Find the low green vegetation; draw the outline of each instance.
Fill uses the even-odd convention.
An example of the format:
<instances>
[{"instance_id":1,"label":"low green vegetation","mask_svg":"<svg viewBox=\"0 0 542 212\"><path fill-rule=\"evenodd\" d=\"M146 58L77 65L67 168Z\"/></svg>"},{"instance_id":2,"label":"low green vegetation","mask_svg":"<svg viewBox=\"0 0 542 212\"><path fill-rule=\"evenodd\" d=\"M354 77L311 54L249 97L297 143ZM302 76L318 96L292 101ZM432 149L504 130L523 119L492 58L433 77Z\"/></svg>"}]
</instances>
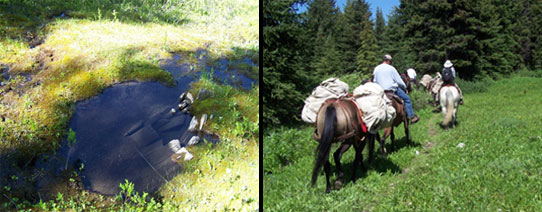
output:
<instances>
[{"instance_id":1,"label":"low green vegetation","mask_svg":"<svg viewBox=\"0 0 542 212\"><path fill-rule=\"evenodd\" d=\"M249 91L244 91L224 85L218 85L204 76L201 80L192 85L190 92L196 96L204 89L214 93L214 97L195 101L192 112L199 118L203 113L214 116L208 121L204 128L207 132L220 134L222 141L215 145L209 142L186 148L195 155L196 159L185 163L184 173L177 176L161 189L161 194L176 204L183 206L183 210L199 210L203 211L222 210L242 210L253 211L259 208L259 130L259 100L258 96L259 86L255 87Z\"/></svg>"},{"instance_id":2,"label":"low green vegetation","mask_svg":"<svg viewBox=\"0 0 542 212\"><path fill-rule=\"evenodd\" d=\"M165 202L158 201L147 193L140 194L134 191L134 184L126 180L125 182L118 185L121 189L120 193L113 197L106 197L84 191L81 191L78 195L70 196L60 193L57 194L56 198L48 201L39 200L38 204L32 204L27 201L21 201L17 198L10 199L10 202L5 202L3 208L8 208L7 205L12 206L19 211L86 211L92 211L94 212L101 211L177 211L178 206Z\"/></svg>"},{"instance_id":3,"label":"low green vegetation","mask_svg":"<svg viewBox=\"0 0 542 212\"><path fill-rule=\"evenodd\" d=\"M263 151L264 156L263 207L270 211L535 211L542 207L542 198L535 191L542 189L542 165L541 161L542 135L537 126L542 126L542 109L538 92L542 87L542 78L513 77L491 82L485 91L465 92L464 98L465 104L459 107L457 127L447 131L440 128L438 124L443 120L442 113L432 113L430 107L416 111L422 120L411 127L413 145L405 145L404 133L401 126L395 131L397 140L396 149L385 158L378 156L367 172L362 174L354 184L349 179L341 190L334 190L329 194L325 194L325 176L321 173L315 187L310 187L310 175L314 164L314 151L317 143L311 138L312 126L306 125L293 128L276 128L265 133ZM351 175L351 167L354 157L354 150L349 150L343 157L342 161L347 180ZM335 165L332 159L332 180L336 180ZM363 158L367 159L366 147Z\"/></svg>"},{"instance_id":4,"label":"low green vegetation","mask_svg":"<svg viewBox=\"0 0 542 212\"><path fill-rule=\"evenodd\" d=\"M0 88L0 114L3 120L0 124L0 153L18 162L9 167L24 169L26 162L38 157L42 153L55 150L68 133L68 125L75 102L95 96L111 85L131 80L146 81L156 81L172 86L174 81L170 74L159 67L174 54L186 56L195 54L199 50L206 50L210 62L223 58L236 59L248 57L258 64L259 37L258 24L258 2L234 0L220 1L153 1L139 0L71 1L49 0L44 1L30 0L21 1L9 0L0 0L0 69L9 70L10 79L0 79L5 85ZM226 140L215 147L200 146L203 162L194 162L189 168L191 173L210 161L218 165L225 157L228 161L224 169L233 170L231 178L244 183L220 187L239 193L235 203L222 204L222 195L203 203L209 210L223 207L252 209L258 206L258 158L258 87L246 92L207 81L203 86L224 96L227 105L220 105L216 109L203 106L198 112L205 113L208 108L218 112L208 126L210 131L220 134ZM44 210L80 210L90 206L84 199L75 197L44 203L46 207L35 206ZM133 207L145 207L157 204L163 206L146 208L147 211L168 210L165 204L172 205L175 212L184 198L180 193L173 196L155 199L155 203L134 202ZM12 192L2 189L0 200L5 208L14 208L11 200L28 208L32 200L26 200ZM180 184L185 191L189 185L190 195L203 195L207 188L197 186L197 176ZM124 204L130 207L129 201L111 201L112 210L136 210L132 208L122 208ZM257 69L250 67L244 71L250 76L258 76ZM233 108L237 113L222 112ZM209 179L209 183L219 183L214 179ZM0 179L2 183L9 180Z\"/></svg>"}]
</instances>

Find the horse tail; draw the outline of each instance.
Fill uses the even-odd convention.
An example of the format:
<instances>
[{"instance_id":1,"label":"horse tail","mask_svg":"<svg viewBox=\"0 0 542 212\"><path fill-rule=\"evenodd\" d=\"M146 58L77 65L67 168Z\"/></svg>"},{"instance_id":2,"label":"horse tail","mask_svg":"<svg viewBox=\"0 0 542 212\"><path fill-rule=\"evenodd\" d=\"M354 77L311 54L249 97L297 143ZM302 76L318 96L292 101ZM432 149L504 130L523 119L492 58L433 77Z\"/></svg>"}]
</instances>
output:
<instances>
[{"instance_id":1,"label":"horse tail","mask_svg":"<svg viewBox=\"0 0 542 212\"><path fill-rule=\"evenodd\" d=\"M336 120L336 110L333 105L329 105L326 110L325 114L325 118L323 131L318 145L316 151L316 158L311 183L313 185L315 184L320 170L324 164L328 159L331 147L331 144L334 136Z\"/></svg>"},{"instance_id":2,"label":"horse tail","mask_svg":"<svg viewBox=\"0 0 542 212\"><path fill-rule=\"evenodd\" d=\"M448 126L448 125L451 120L453 115L454 105L454 99L453 93L449 90L448 89L445 93L446 103L446 113L444 118L443 123L444 126Z\"/></svg>"}]
</instances>

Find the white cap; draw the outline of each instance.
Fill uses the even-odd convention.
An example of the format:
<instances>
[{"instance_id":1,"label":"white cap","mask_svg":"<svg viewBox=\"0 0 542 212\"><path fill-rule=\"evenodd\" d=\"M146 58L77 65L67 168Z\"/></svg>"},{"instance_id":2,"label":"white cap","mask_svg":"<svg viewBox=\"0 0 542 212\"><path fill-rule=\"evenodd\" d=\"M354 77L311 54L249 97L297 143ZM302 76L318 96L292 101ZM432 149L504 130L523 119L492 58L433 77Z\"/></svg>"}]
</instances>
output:
<instances>
[{"instance_id":1,"label":"white cap","mask_svg":"<svg viewBox=\"0 0 542 212\"><path fill-rule=\"evenodd\" d=\"M391 55L387 54L385 56L384 54L383 60L390 60L391 61L392 59Z\"/></svg>"},{"instance_id":2,"label":"white cap","mask_svg":"<svg viewBox=\"0 0 542 212\"><path fill-rule=\"evenodd\" d=\"M447 68L454 66L453 65L450 60L446 60L444 64L444 67Z\"/></svg>"}]
</instances>

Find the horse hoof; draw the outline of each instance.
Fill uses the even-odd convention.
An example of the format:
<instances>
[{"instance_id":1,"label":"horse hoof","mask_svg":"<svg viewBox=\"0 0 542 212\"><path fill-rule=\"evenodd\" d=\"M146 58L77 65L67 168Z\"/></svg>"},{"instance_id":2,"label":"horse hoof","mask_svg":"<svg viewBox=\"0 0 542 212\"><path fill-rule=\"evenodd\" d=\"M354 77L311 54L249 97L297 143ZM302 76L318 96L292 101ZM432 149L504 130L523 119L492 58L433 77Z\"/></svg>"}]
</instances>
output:
<instances>
[{"instance_id":1,"label":"horse hoof","mask_svg":"<svg viewBox=\"0 0 542 212\"><path fill-rule=\"evenodd\" d=\"M387 151L388 153L387 149L383 149L385 150L381 151L381 156L385 158L387 157Z\"/></svg>"},{"instance_id":2,"label":"horse hoof","mask_svg":"<svg viewBox=\"0 0 542 212\"><path fill-rule=\"evenodd\" d=\"M325 190L326 193L330 193L331 189L330 188L326 188L326 192Z\"/></svg>"},{"instance_id":3,"label":"horse hoof","mask_svg":"<svg viewBox=\"0 0 542 212\"><path fill-rule=\"evenodd\" d=\"M340 180L336 180L338 181L335 181L334 185L334 189L337 190L341 189L343 185L342 181Z\"/></svg>"}]
</instances>

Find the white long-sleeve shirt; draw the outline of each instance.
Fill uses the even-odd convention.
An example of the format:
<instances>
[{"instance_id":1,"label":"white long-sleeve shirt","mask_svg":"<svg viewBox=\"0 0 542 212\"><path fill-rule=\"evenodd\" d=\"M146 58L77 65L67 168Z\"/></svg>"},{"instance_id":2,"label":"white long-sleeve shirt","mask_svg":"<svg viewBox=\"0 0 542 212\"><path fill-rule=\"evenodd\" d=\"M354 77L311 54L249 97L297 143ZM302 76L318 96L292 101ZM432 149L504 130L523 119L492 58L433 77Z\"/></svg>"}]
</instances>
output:
<instances>
[{"instance_id":1,"label":"white long-sleeve shirt","mask_svg":"<svg viewBox=\"0 0 542 212\"><path fill-rule=\"evenodd\" d=\"M411 68L410 68L408 69L407 70L407 74L410 79L415 79L417 75L416 74L415 70Z\"/></svg>"},{"instance_id":2,"label":"white long-sleeve shirt","mask_svg":"<svg viewBox=\"0 0 542 212\"><path fill-rule=\"evenodd\" d=\"M402 88L402 89L406 90L406 86L397 71L394 67L388 64L384 63L381 64L377 66L376 66L373 72L374 78L374 82L378 84L385 90L391 90L396 91L398 87Z\"/></svg>"}]
</instances>

